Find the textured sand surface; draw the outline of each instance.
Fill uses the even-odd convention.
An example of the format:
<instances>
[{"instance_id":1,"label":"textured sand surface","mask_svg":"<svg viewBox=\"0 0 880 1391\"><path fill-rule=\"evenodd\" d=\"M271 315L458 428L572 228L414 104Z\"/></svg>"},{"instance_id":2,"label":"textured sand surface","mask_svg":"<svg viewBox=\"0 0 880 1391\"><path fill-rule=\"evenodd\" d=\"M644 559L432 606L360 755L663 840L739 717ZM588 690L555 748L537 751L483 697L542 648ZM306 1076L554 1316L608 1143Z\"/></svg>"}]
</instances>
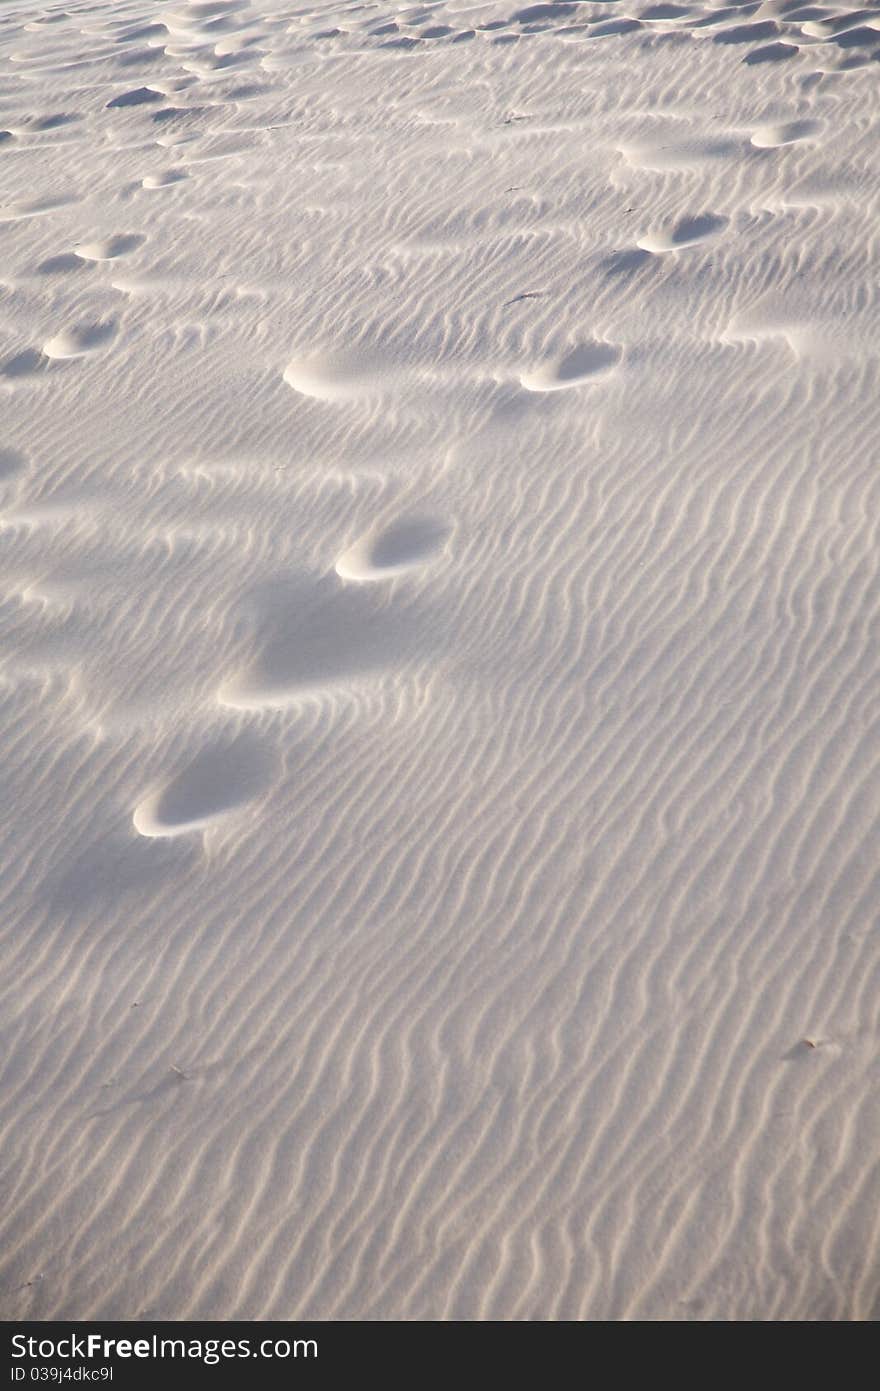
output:
<instances>
[{"instance_id":1,"label":"textured sand surface","mask_svg":"<svg viewBox=\"0 0 880 1391\"><path fill-rule=\"evenodd\" d=\"M0 9L0 773L3 801L0 979L0 1307L6 1317L864 1319L880 1315L879 813L880 803L880 276L880 5L769 3L333 4L99 2Z\"/></svg>"}]
</instances>

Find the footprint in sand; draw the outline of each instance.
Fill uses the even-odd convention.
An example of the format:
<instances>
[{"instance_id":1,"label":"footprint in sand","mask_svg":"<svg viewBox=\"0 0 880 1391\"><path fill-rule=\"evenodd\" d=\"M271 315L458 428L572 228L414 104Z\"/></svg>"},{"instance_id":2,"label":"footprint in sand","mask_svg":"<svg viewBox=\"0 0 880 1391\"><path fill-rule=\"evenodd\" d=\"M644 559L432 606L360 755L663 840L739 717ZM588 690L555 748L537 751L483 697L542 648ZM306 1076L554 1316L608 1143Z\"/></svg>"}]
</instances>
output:
<instances>
[{"instance_id":1,"label":"footprint in sand","mask_svg":"<svg viewBox=\"0 0 880 1391\"><path fill-rule=\"evenodd\" d=\"M600 268L608 276L624 276L633 274L647 264L656 264L651 253L643 249L627 248L613 252L600 263Z\"/></svg>"},{"instance_id":2,"label":"footprint in sand","mask_svg":"<svg viewBox=\"0 0 880 1391\"><path fill-rule=\"evenodd\" d=\"M774 19L752 23L738 24L720 30L713 38L714 44L727 45L736 45L755 42L765 39L774 39L781 31L780 25Z\"/></svg>"},{"instance_id":3,"label":"footprint in sand","mask_svg":"<svg viewBox=\"0 0 880 1391\"><path fill-rule=\"evenodd\" d=\"M589 39L620 36L633 32L642 28L642 24L639 20L628 18L623 18L616 20L610 20L598 22L589 27Z\"/></svg>"},{"instance_id":4,"label":"footprint in sand","mask_svg":"<svg viewBox=\"0 0 880 1391\"><path fill-rule=\"evenodd\" d=\"M53 113L46 115L29 117L23 123L21 129L28 133L41 133L58 129L73 124L77 124L83 120L82 115L71 113Z\"/></svg>"},{"instance_id":5,"label":"footprint in sand","mask_svg":"<svg viewBox=\"0 0 880 1391\"><path fill-rule=\"evenodd\" d=\"M43 260L36 268L37 273L47 275L76 272L80 272L89 269L89 264L74 253L63 253Z\"/></svg>"},{"instance_id":6,"label":"footprint in sand","mask_svg":"<svg viewBox=\"0 0 880 1391\"><path fill-rule=\"evenodd\" d=\"M451 529L448 524L435 517L410 517L401 519L382 529L370 532L360 539L337 560L336 571L341 578L358 582L367 582L388 579L416 570L429 563L442 549L450 534Z\"/></svg>"},{"instance_id":7,"label":"footprint in sand","mask_svg":"<svg viewBox=\"0 0 880 1391\"><path fill-rule=\"evenodd\" d=\"M43 348L44 357L54 360L63 360L79 358L94 353L107 346L116 337L117 327L116 321L111 319L103 322L74 324L63 330L48 341Z\"/></svg>"},{"instance_id":8,"label":"footprint in sand","mask_svg":"<svg viewBox=\"0 0 880 1391\"><path fill-rule=\"evenodd\" d=\"M275 752L255 737L241 736L230 744L219 743L204 750L176 774L162 790L147 797L136 808L133 815L134 826L141 835L149 837L175 836L205 829L256 800L272 781L276 766Z\"/></svg>"},{"instance_id":9,"label":"footprint in sand","mask_svg":"<svg viewBox=\"0 0 880 1391\"><path fill-rule=\"evenodd\" d=\"M136 234L117 234L101 240L78 245L75 249L75 255L83 260L92 261L111 261L130 254L141 246L147 240L144 236Z\"/></svg>"},{"instance_id":10,"label":"footprint in sand","mask_svg":"<svg viewBox=\"0 0 880 1391\"><path fill-rule=\"evenodd\" d=\"M590 341L577 346L561 357L521 375L521 385L529 391L544 392L576 387L605 377L621 362L622 350L615 345L606 342Z\"/></svg>"},{"instance_id":11,"label":"footprint in sand","mask_svg":"<svg viewBox=\"0 0 880 1391\"><path fill-rule=\"evenodd\" d=\"M166 93L145 86L134 90L123 93L106 103L106 109L118 109L156 103L167 100Z\"/></svg>"},{"instance_id":12,"label":"footprint in sand","mask_svg":"<svg viewBox=\"0 0 880 1391\"><path fill-rule=\"evenodd\" d=\"M637 244L640 249L655 254L663 254L694 246L720 234L730 223L726 217L710 213L688 216L679 220L670 231L651 234L639 240Z\"/></svg>"},{"instance_id":13,"label":"footprint in sand","mask_svg":"<svg viewBox=\"0 0 880 1391\"><path fill-rule=\"evenodd\" d=\"M20 220L33 217L42 216L79 202L79 198L72 195L57 195L31 200L25 200L14 203L0 210L0 222Z\"/></svg>"},{"instance_id":14,"label":"footprint in sand","mask_svg":"<svg viewBox=\"0 0 880 1391\"><path fill-rule=\"evenodd\" d=\"M6 359L0 366L0 376L10 380L29 377L39 373L46 365L46 357L37 349L26 349Z\"/></svg>"},{"instance_id":15,"label":"footprint in sand","mask_svg":"<svg viewBox=\"0 0 880 1391\"><path fill-rule=\"evenodd\" d=\"M750 51L742 61L746 64L752 66L760 64L782 62L797 57L800 51L799 46L783 42L778 42L762 46Z\"/></svg>"},{"instance_id":16,"label":"footprint in sand","mask_svg":"<svg viewBox=\"0 0 880 1391\"><path fill-rule=\"evenodd\" d=\"M172 168L159 174L146 176L142 182L142 188L147 189L159 189L169 187L188 179L190 176L187 171L179 168Z\"/></svg>"},{"instance_id":17,"label":"footprint in sand","mask_svg":"<svg viewBox=\"0 0 880 1391\"><path fill-rule=\"evenodd\" d=\"M339 585L335 579L316 583L312 576L283 577L262 583L244 600L238 617L254 630L255 654L247 669L229 678L218 693L220 705L241 709L282 708L308 695L327 695L343 689L351 689L387 671L432 644L430 626L414 608L390 609L370 584ZM389 543L392 556L412 555L418 544L413 536L395 542L393 537ZM380 547L380 562L389 557ZM432 544L422 535L422 546Z\"/></svg>"},{"instance_id":18,"label":"footprint in sand","mask_svg":"<svg viewBox=\"0 0 880 1391\"><path fill-rule=\"evenodd\" d=\"M284 370L283 379L298 394L322 401L339 402L371 397L381 394L394 370L394 362L377 350L370 348L358 348L293 359Z\"/></svg>"},{"instance_id":19,"label":"footprint in sand","mask_svg":"<svg viewBox=\"0 0 880 1391\"><path fill-rule=\"evenodd\" d=\"M820 121L803 119L779 124L760 127L753 134L751 138L752 145L758 148L776 148L795 143L811 141L821 134L823 127Z\"/></svg>"}]
</instances>

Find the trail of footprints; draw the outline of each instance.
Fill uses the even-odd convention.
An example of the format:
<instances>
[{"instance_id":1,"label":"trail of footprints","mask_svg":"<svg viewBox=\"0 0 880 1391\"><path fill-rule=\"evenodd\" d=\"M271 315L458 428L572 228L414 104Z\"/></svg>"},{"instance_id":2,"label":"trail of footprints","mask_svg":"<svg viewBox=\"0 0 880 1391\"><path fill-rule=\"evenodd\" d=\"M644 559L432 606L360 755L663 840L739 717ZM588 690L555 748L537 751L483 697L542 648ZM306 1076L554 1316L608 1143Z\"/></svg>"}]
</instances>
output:
<instances>
[{"instance_id":1,"label":"trail of footprints","mask_svg":"<svg viewBox=\"0 0 880 1391\"><path fill-rule=\"evenodd\" d=\"M293 574L263 581L233 603L231 616L243 620L252 637L252 659L217 691L217 709L228 714L228 724L193 756L175 759L164 781L148 787L132 811L136 832L151 839L203 833L256 807L274 783L280 765L276 740L247 724L248 714L282 709L315 695L324 699L384 673L422 648L423 622L418 606L374 603L371 589L433 566L447 550L454 530L447 518L433 513L403 511L362 533L338 555L331 575ZM29 525L40 512L21 504L34 463L14 448L0 449L0 497L4 508L19 504L11 514ZM56 589L66 606L75 595L79 575L89 585L105 564L89 545L82 563L59 567L57 587L51 576L35 591L41 602L34 614L42 627L47 597ZM52 525L64 520L66 514L54 495L44 516Z\"/></svg>"},{"instance_id":2,"label":"trail of footprints","mask_svg":"<svg viewBox=\"0 0 880 1391\"><path fill-rule=\"evenodd\" d=\"M415 6L384 19L360 3L336 6L337 23L327 25L327 7L291 15L290 32L318 44L337 42L408 52L464 42L507 44L543 37L586 43L630 36L685 35L732 47L747 65L790 61L808 47L842 70L880 58L880 18L876 10L808 5L792 0L739 4L648 3L627 14L615 0L561 0L519 7L504 17L485 19L485 7L475 7L472 28L443 23L442 5ZM229 681L217 694L221 706L243 711L283 706L309 692L333 689L404 658L412 642L412 615L396 615L369 603L369 589L428 567L445 553L453 531L448 519L431 514L403 515L364 532L341 552L334 565L336 589L278 580L250 597L257 650L251 669ZM258 65L263 51L248 0L186 5L144 26L118 21L106 31L111 43L126 49L135 84L113 92L102 105L108 120L148 121L158 129L157 144L171 148L199 137L188 125L203 110L186 95L200 74ZM277 750L267 739L246 730L208 746L146 794L133 811L135 829L146 837L167 837L203 831L260 801L277 774ZM585 337L552 359L519 369L519 384L527 394L594 388L615 373L625 356L621 345ZM290 388L337 408L384 387L381 369L339 355L319 361L292 361L284 375ZM119 324L109 318L64 325L41 346L15 353L0 365L0 376L13 383L57 364L99 353L113 344ZM695 211L670 226L645 231L632 246L613 253L603 266L609 274L628 273L656 257L689 250L724 234L729 220L710 211ZM85 241L40 262L40 274L65 275L131 256L146 244L143 233L126 230ZM75 138L82 117L61 111L25 115L0 132L0 155L29 142ZM767 150L819 137L820 123L803 119L756 129L751 144ZM63 196L16 202L1 212L6 221L48 216L76 200ZM140 187L147 193L172 188L191 177L186 166L175 165L144 174ZM19 476L25 466L15 451L0 451L0 484ZM61 11L24 26L32 33L73 19ZM231 89L228 101L247 100L266 89L260 82ZM174 81L153 79L148 71L162 61L174 68ZM535 297L524 293L510 304Z\"/></svg>"},{"instance_id":3,"label":"trail of footprints","mask_svg":"<svg viewBox=\"0 0 880 1391\"><path fill-rule=\"evenodd\" d=\"M256 654L246 671L238 674L218 690L218 704L231 712L257 712L287 708L314 694L326 695L381 672L409 655L421 633L421 625L412 609L401 612L371 603L368 589L375 582L388 581L428 566L442 554L453 528L441 517L423 514L402 516L363 535L338 558L335 566L336 584L332 586L304 577L282 578L262 583L243 603L256 637ZM272 740L247 729L230 739L216 741L180 768L160 787L151 789L133 811L133 825L140 834L152 838L201 833L256 804L270 789L278 768L278 751Z\"/></svg>"},{"instance_id":4,"label":"trail of footprints","mask_svg":"<svg viewBox=\"0 0 880 1391\"><path fill-rule=\"evenodd\" d=\"M368 44L391 50L421 52L436 44L475 42L506 45L549 35L570 42L589 43L635 35L648 38L667 35L686 36L745 49L741 60L748 65L791 61L801 50L820 48L822 60L844 70L880 58L880 18L874 8L813 5L801 0L745 0L745 4L720 0L710 4L649 3L624 10L617 0L554 0L518 7L505 16L486 18L486 7L474 6L470 28L461 9L456 11L456 25L443 23L443 6L417 5L387 17L363 16L362 4L337 6L335 24L327 26L327 9L303 16L299 22L315 42Z\"/></svg>"},{"instance_id":5,"label":"trail of footprints","mask_svg":"<svg viewBox=\"0 0 880 1391\"><path fill-rule=\"evenodd\" d=\"M115 316L106 316L93 319L78 319L61 327L38 348L28 348L8 356L0 365L0 378L8 382L37 375L51 364L94 355L110 347L118 334L119 324ZM76 245L73 249L45 259L36 266L37 273L44 275L70 275L99 263L111 263L132 254L145 244L147 238L139 233L119 233Z\"/></svg>"},{"instance_id":6,"label":"trail of footprints","mask_svg":"<svg viewBox=\"0 0 880 1391\"><path fill-rule=\"evenodd\" d=\"M800 43L843 54L842 66L855 66L880 56L880 15L873 9L805 5L796 0L770 0L766 3L691 5L672 3L647 4L628 15L589 0L557 0L517 8L505 17L485 19L485 7L476 7L473 28L461 30L442 22L443 5L419 5L386 19L361 4L337 5L338 25L326 27L327 8L291 14L287 31L317 42L356 37L361 42L413 47L478 38L494 41L547 35L589 41L643 31L653 34L688 33L745 51L744 62L778 61L796 56ZM116 59L130 50L133 72L141 62L149 68L160 58L173 70L113 93L102 103L108 118L177 126L200 112L200 106L178 103L203 76L237 65L259 66L267 31L247 0L216 0L185 5L144 25L122 20L105 25ZM90 356L113 342L116 325L103 319L64 325L40 347L26 346L0 362L0 379L15 383L38 375L49 363ZM726 220L709 211L686 215L672 228L647 229L633 246L611 253L604 266L609 274L630 272L654 257L701 243L723 232ZM43 274L63 275L134 253L144 243L141 234L125 232L88 242L44 259L37 268ZM25 114L0 133L0 151L22 141L64 138L83 123L80 114L58 111ZM751 143L757 148L770 149L818 137L821 128L816 121L796 120L755 130ZM596 375L594 369L581 373L570 360L522 378L530 390L556 389ZM0 220L12 221L49 215L76 200L65 195L16 202L0 211ZM186 165L176 164L143 175L140 186L145 195L166 193L193 177ZM195 131L174 129L156 140L169 148L199 137ZM23 27L39 36L47 25L45 15ZM245 87L228 94L230 102L248 98ZM73 22L73 15L57 14L54 23ZM338 376L331 389L340 392L346 389ZM667 150L663 158L672 165L676 157Z\"/></svg>"}]
</instances>

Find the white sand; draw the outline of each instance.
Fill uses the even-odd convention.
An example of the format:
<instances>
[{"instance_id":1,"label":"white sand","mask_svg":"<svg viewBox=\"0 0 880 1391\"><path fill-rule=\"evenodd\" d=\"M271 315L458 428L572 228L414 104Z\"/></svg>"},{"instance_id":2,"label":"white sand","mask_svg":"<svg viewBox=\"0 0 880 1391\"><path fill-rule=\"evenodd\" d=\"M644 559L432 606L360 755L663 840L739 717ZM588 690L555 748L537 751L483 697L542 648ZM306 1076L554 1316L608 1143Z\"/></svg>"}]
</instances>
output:
<instances>
[{"instance_id":1,"label":"white sand","mask_svg":"<svg viewBox=\"0 0 880 1391\"><path fill-rule=\"evenodd\" d=\"M879 5L582 3L287 4L95 2L0 10L0 543L2 547L2 1135L0 1287L6 1317L865 1319L880 1314L880 1111L878 1107L880 328Z\"/></svg>"}]
</instances>

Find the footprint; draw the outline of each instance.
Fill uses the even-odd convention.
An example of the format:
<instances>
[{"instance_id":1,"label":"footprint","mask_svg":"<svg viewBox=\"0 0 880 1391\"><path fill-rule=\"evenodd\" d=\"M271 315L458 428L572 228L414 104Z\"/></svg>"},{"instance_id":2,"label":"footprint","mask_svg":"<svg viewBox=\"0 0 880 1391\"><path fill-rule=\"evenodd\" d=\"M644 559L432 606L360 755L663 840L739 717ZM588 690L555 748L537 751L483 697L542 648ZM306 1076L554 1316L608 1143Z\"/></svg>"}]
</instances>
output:
<instances>
[{"instance_id":1,"label":"footprint","mask_svg":"<svg viewBox=\"0 0 880 1391\"><path fill-rule=\"evenodd\" d=\"M379 394L388 373L393 370L393 363L375 352L359 349L346 352L337 352L306 358L295 359L288 364L283 374L283 380L299 394L325 401L342 401Z\"/></svg>"},{"instance_id":2,"label":"footprint","mask_svg":"<svg viewBox=\"0 0 880 1391\"><path fill-rule=\"evenodd\" d=\"M757 344L784 342L797 360L811 360L818 365L839 361L844 345L839 341L833 342L834 334L802 306L792 303L789 297L771 294L758 304L735 315L721 334L721 341L726 343L749 342Z\"/></svg>"},{"instance_id":3,"label":"footprint","mask_svg":"<svg viewBox=\"0 0 880 1391\"><path fill-rule=\"evenodd\" d=\"M134 826L141 835L149 837L175 836L204 829L257 799L272 781L276 767L275 754L266 744L254 737L240 736L233 744L217 744L202 751L158 793L149 796L136 807L133 816Z\"/></svg>"},{"instance_id":4,"label":"footprint","mask_svg":"<svg viewBox=\"0 0 880 1391\"><path fill-rule=\"evenodd\" d=\"M84 260L95 261L110 261L129 254L141 246L146 240L144 236L136 234L117 234L106 239L81 245L75 248L75 255Z\"/></svg>"},{"instance_id":5,"label":"footprint","mask_svg":"<svg viewBox=\"0 0 880 1391\"><path fill-rule=\"evenodd\" d=\"M546 19L552 20L573 15L577 9L577 4L567 0L554 0L554 3L538 3L514 12L510 22L519 23L531 23Z\"/></svg>"},{"instance_id":6,"label":"footprint","mask_svg":"<svg viewBox=\"0 0 880 1391\"><path fill-rule=\"evenodd\" d=\"M630 248L614 252L601 263L600 267L606 275L611 276L632 274L649 262L654 264L652 254L646 250Z\"/></svg>"},{"instance_id":7,"label":"footprint","mask_svg":"<svg viewBox=\"0 0 880 1391\"><path fill-rule=\"evenodd\" d=\"M411 517L398 520L382 530L369 533L354 544L336 561L336 572L341 578L361 582L389 579L419 568L428 563L444 546L451 529L444 521L429 517Z\"/></svg>"},{"instance_id":8,"label":"footprint","mask_svg":"<svg viewBox=\"0 0 880 1391\"><path fill-rule=\"evenodd\" d=\"M258 653L248 669L226 682L217 695L221 704L240 709L284 708L304 695L346 689L387 670L430 639L430 625L409 606L399 610L377 601L374 588L368 585L351 585L341 588L334 582L316 583L313 577L280 578L258 586L243 604L242 617L254 625Z\"/></svg>"},{"instance_id":9,"label":"footprint","mask_svg":"<svg viewBox=\"0 0 880 1391\"><path fill-rule=\"evenodd\" d=\"M739 138L722 134L711 137L699 136L683 136L679 131L668 132L647 140L634 141L620 146L620 152L631 167L660 172L681 169L697 169L702 166L736 158L742 153L744 146Z\"/></svg>"},{"instance_id":10,"label":"footprint","mask_svg":"<svg viewBox=\"0 0 880 1391\"><path fill-rule=\"evenodd\" d=\"M535 370L521 375L521 384L525 389L536 392L546 392L578 386L605 376L619 363L623 352L620 348L608 343L591 341L580 345L555 361L544 364Z\"/></svg>"},{"instance_id":11,"label":"footprint","mask_svg":"<svg viewBox=\"0 0 880 1391\"><path fill-rule=\"evenodd\" d=\"M78 358L97 351L111 342L117 332L117 323L112 319L104 322L76 324L62 331L46 343L43 348L43 354L48 358L54 360L62 360Z\"/></svg>"},{"instance_id":12,"label":"footprint","mask_svg":"<svg viewBox=\"0 0 880 1391\"><path fill-rule=\"evenodd\" d=\"M184 170L176 168L167 170L160 174L146 176L142 182L142 188L147 189L158 189L174 185L189 178L189 174Z\"/></svg>"},{"instance_id":13,"label":"footprint","mask_svg":"<svg viewBox=\"0 0 880 1391\"><path fill-rule=\"evenodd\" d=\"M167 40L168 34L166 26L161 23L150 23L126 31L113 40L116 44L121 44L156 38L163 38Z\"/></svg>"},{"instance_id":14,"label":"footprint","mask_svg":"<svg viewBox=\"0 0 880 1391\"><path fill-rule=\"evenodd\" d=\"M0 210L0 222L9 221L14 221L47 214L63 207L69 206L80 201L77 196L69 195L58 196L17 202L5 208Z\"/></svg>"},{"instance_id":15,"label":"footprint","mask_svg":"<svg viewBox=\"0 0 880 1391\"><path fill-rule=\"evenodd\" d=\"M591 26L589 30L589 39L622 35L642 28L641 21L634 19L624 18L624 19L599 22Z\"/></svg>"},{"instance_id":16,"label":"footprint","mask_svg":"<svg viewBox=\"0 0 880 1391\"><path fill-rule=\"evenodd\" d=\"M797 120L786 123L761 127L755 131L751 138L752 145L758 148L775 148L802 141L806 141L821 133L823 127L821 121L811 120Z\"/></svg>"},{"instance_id":17,"label":"footprint","mask_svg":"<svg viewBox=\"0 0 880 1391\"><path fill-rule=\"evenodd\" d=\"M695 245L718 234L728 226L728 218L707 213L680 219L669 233L652 234L639 240L638 247L657 255Z\"/></svg>"},{"instance_id":18,"label":"footprint","mask_svg":"<svg viewBox=\"0 0 880 1391\"><path fill-rule=\"evenodd\" d=\"M831 41L839 48L846 49L853 47L866 47L875 48L880 40L878 36L879 30L871 26L862 26L852 28L834 37Z\"/></svg>"},{"instance_id":19,"label":"footprint","mask_svg":"<svg viewBox=\"0 0 880 1391\"><path fill-rule=\"evenodd\" d=\"M749 52L742 61L748 65L756 65L771 62L776 63L796 57L800 51L798 46L782 42L778 42L760 47Z\"/></svg>"},{"instance_id":20,"label":"footprint","mask_svg":"<svg viewBox=\"0 0 880 1391\"><path fill-rule=\"evenodd\" d=\"M140 88L124 93L110 100L106 105L105 109L117 109L150 104L166 100L166 93L145 86Z\"/></svg>"},{"instance_id":21,"label":"footprint","mask_svg":"<svg viewBox=\"0 0 880 1391\"><path fill-rule=\"evenodd\" d=\"M23 130L41 132L53 130L72 124L78 123L83 119L81 115L72 113L53 113L45 116L31 117L24 123Z\"/></svg>"},{"instance_id":22,"label":"footprint","mask_svg":"<svg viewBox=\"0 0 880 1391\"><path fill-rule=\"evenodd\" d=\"M156 141L157 146L167 149L171 149L177 146L199 142L203 137L199 134L195 132L172 132L167 135L158 137Z\"/></svg>"},{"instance_id":23,"label":"footprint","mask_svg":"<svg viewBox=\"0 0 880 1391\"><path fill-rule=\"evenodd\" d=\"M829 11L825 10L812 16L809 22L805 23L803 27L804 34L813 37L829 39L861 25L861 21L874 18L870 10L862 8L836 17L829 17Z\"/></svg>"},{"instance_id":24,"label":"footprint","mask_svg":"<svg viewBox=\"0 0 880 1391\"><path fill-rule=\"evenodd\" d=\"M34 375L43 369L46 364L46 357L36 349L26 349L5 361L0 368L0 375L8 379L16 379Z\"/></svg>"},{"instance_id":25,"label":"footprint","mask_svg":"<svg viewBox=\"0 0 880 1391\"><path fill-rule=\"evenodd\" d=\"M668 20L689 16L692 12L689 7L671 3L661 3L652 6L641 12L641 19L653 21Z\"/></svg>"},{"instance_id":26,"label":"footprint","mask_svg":"<svg viewBox=\"0 0 880 1391\"><path fill-rule=\"evenodd\" d=\"M772 38L780 34L780 26L774 21L768 20L747 24L735 25L716 34L713 39L714 44L727 44L732 45L751 42L767 38Z\"/></svg>"},{"instance_id":27,"label":"footprint","mask_svg":"<svg viewBox=\"0 0 880 1391\"><path fill-rule=\"evenodd\" d=\"M45 260L36 267L37 274L55 274L84 271L88 268L87 264L75 253L63 253Z\"/></svg>"}]
</instances>

